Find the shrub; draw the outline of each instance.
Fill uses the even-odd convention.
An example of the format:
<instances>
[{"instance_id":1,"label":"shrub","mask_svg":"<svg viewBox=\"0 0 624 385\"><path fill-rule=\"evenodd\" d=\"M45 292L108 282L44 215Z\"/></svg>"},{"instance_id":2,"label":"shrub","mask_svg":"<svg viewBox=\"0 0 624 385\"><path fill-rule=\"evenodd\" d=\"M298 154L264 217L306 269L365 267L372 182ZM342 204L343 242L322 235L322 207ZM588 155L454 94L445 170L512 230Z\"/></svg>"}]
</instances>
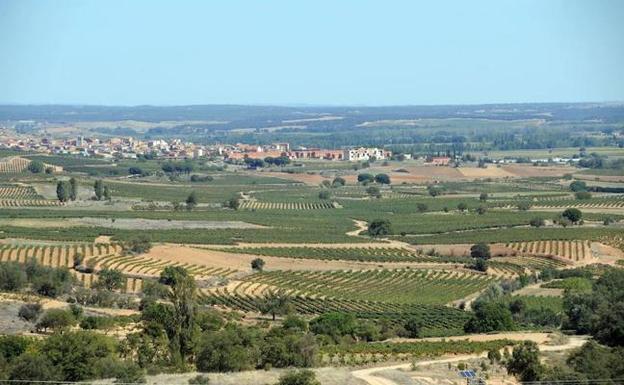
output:
<instances>
[{"instance_id":1,"label":"shrub","mask_svg":"<svg viewBox=\"0 0 624 385\"><path fill-rule=\"evenodd\" d=\"M21 306L18 312L18 316L22 319L29 322L35 322L42 313L42 305L39 303L26 303Z\"/></svg>"},{"instance_id":2,"label":"shrub","mask_svg":"<svg viewBox=\"0 0 624 385\"><path fill-rule=\"evenodd\" d=\"M530 226L539 228L545 225L545 223L544 219L539 217L534 217L536 218L532 218L529 222Z\"/></svg>"},{"instance_id":3,"label":"shrub","mask_svg":"<svg viewBox=\"0 0 624 385\"><path fill-rule=\"evenodd\" d=\"M41 173L45 171L45 167L43 163L43 162L35 160L29 163L27 169L32 173Z\"/></svg>"},{"instance_id":4,"label":"shrub","mask_svg":"<svg viewBox=\"0 0 624 385\"><path fill-rule=\"evenodd\" d=\"M466 203L462 202L461 202L457 205L457 209L461 212L464 212L468 207Z\"/></svg>"},{"instance_id":5,"label":"shrub","mask_svg":"<svg viewBox=\"0 0 624 385\"><path fill-rule=\"evenodd\" d=\"M491 256L491 251L489 245L484 243L479 243L474 245L473 245L470 250L471 257L474 258L478 258L489 259Z\"/></svg>"},{"instance_id":6,"label":"shrub","mask_svg":"<svg viewBox=\"0 0 624 385\"><path fill-rule=\"evenodd\" d=\"M374 180L374 176L371 174L365 173L361 173L363 174L359 174L357 177L358 182L364 183L365 184L373 181Z\"/></svg>"},{"instance_id":7,"label":"shrub","mask_svg":"<svg viewBox=\"0 0 624 385\"><path fill-rule=\"evenodd\" d=\"M346 181L344 178L340 177L336 177L332 182L332 186L337 187L341 186L345 186L346 185Z\"/></svg>"},{"instance_id":8,"label":"shrub","mask_svg":"<svg viewBox=\"0 0 624 385\"><path fill-rule=\"evenodd\" d=\"M380 196L381 198L381 193L379 188L375 186L371 186L366 189L366 193L370 196L379 198Z\"/></svg>"},{"instance_id":9,"label":"shrub","mask_svg":"<svg viewBox=\"0 0 624 385\"><path fill-rule=\"evenodd\" d=\"M380 184L389 184L391 183L390 178L387 174L382 174L384 173L375 175L374 179L375 181L376 182Z\"/></svg>"},{"instance_id":10,"label":"shrub","mask_svg":"<svg viewBox=\"0 0 624 385\"><path fill-rule=\"evenodd\" d=\"M391 225L390 221L382 219L376 219L371 222L368 227L368 231L369 235L374 237L383 236L387 235L391 233Z\"/></svg>"},{"instance_id":11,"label":"shrub","mask_svg":"<svg viewBox=\"0 0 624 385\"><path fill-rule=\"evenodd\" d=\"M278 385L321 385L321 383L317 380L315 375L312 371L304 369L304 370L291 371L284 374L279 378Z\"/></svg>"},{"instance_id":12,"label":"shrub","mask_svg":"<svg viewBox=\"0 0 624 385\"><path fill-rule=\"evenodd\" d=\"M327 190L322 190L324 191L320 191L318 195L319 199L326 200L330 199L331 197L331 193Z\"/></svg>"},{"instance_id":13,"label":"shrub","mask_svg":"<svg viewBox=\"0 0 624 385\"><path fill-rule=\"evenodd\" d=\"M531 208L531 204L527 201L522 201L517 204L517 209L520 211L526 211L530 209Z\"/></svg>"},{"instance_id":14,"label":"shrub","mask_svg":"<svg viewBox=\"0 0 624 385\"><path fill-rule=\"evenodd\" d=\"M575 193L575 198L578 200L586 200L591 199L592 196L590 192L584 191L580 191Z\"/></svg>"},{"instance_id":15,"label":"shrub","mask_svg":"<svg viewBox=\"0 0 624 385\"><path fill-rule=\"evenodd\" d=\"M428 206L424 203L417 203L416 207L417 207L418 212L426 212L428 210Z\"/></svg>"},{"instance_id":16,"label":"shrub","mask_svg":"<svg viewBox=\"0 0 624 385\"><path fill-rule=\"evenodd\" d=\"M581 181L574 181L570 183L569 187L571 191L576 192L583 191L587 191L587 186L585 182Z\"/></svg>"},{"instance_id":17,"label":"shrub","mask_svg":"<svg viewBox=\"0 0 624 385\"><path fill-rule=\"evenodd\" d=\"M484 206L480 206L476 209L476 213L480 215L484 215L487 211L487 208Z\"/></svg>"},{"instance_id":18,"label":"shrub","mask_svg":"<svg viewBox=\"0 0 624 385\"><path fill-rule=\"evenodd\" d=\"M483 201L487 201L488 197L488 194L484 192L480 194L479 199L479 200L485 202Z\"/></svg>"},{"instance_id":19,"label":"shrub","mask_svg":"<svg viewBox=\"0 0 624 385\"><path fill-rule=\"evenodd\" d=\"M7 291L17 291L23 288L27 281L27 276L22 267L18 263L14 262L7 262L5 263L0 263L0 290Z\"/></svg>"},{"instance_id":20,"label":"shrub","mask_svg":"<svg viewBox=\"0 0 624 385\"><path fill-rule=\"evenodd\" d=\"M561 216L569 220L573 223L575 223L581 220L582 218L582 213L579 209L573 208L569 208L565 210L564 210Z\"/></svg>"},{"instance_id":21,"label":"shrub","mask_svg":"<svg viewBox=\"0 0 624 385\"><path fill-rule=\"evenodd\" d=\"M253 270L262 271L265 265L265 261L263 259L259 258L256 258L251 261L251 267Z\"/></svg>"},{"instance_id":22,"label":"shrub","mask_svg":"<svg viewBox=\"0 0 624 385\"><path fill-rule=\"evenodd\" d=\"M74 317L71 312L61 309L51 309L46 311L36 325L36 329L39 330L47 331L48 329L59 330L65 329L71 326L75 325L76 321Z\"/></svg>"},{"instance_id":23,"label":"shrub","mask_svg":"<svg viewBox=\"0 0 624 385\"><path fill-rule=\"evenodd\" d=\"M198 375L194 377L193 377L188 380L188 384L191 385L208 385L210 382L209 377L205 375Z\"/></svg>"}]
</instances>

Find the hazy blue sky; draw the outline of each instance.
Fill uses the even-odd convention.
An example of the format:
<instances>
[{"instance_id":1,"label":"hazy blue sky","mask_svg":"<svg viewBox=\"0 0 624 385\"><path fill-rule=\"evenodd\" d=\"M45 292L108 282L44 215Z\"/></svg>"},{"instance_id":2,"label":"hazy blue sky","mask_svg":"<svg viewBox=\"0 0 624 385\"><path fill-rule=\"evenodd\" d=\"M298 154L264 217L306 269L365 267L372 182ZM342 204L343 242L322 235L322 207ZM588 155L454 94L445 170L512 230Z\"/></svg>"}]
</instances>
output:
<instances>
[{"instance_id":1,"label":"hazy blue sky","mask_svg":"<svg viewBox=\"0 0 624 385\"><path fill-rule=\"evenodd\" d=\"M0 103L157 104L363 104L367 105L480 103L540 101L624 101L624 1L585 0L449 1L336 0L284 1L262 0L178 1L130 0L126 1L0 0Z\"/></svg>"}]
</instances>

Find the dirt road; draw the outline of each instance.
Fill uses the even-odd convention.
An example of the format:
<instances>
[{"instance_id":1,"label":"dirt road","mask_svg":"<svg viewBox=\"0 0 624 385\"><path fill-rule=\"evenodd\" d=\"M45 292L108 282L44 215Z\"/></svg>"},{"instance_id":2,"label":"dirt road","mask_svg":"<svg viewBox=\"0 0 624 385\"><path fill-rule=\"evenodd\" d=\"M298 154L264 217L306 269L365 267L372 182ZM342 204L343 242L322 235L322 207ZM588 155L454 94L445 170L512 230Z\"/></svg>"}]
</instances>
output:
<instances>
[{"instance_id":1,"label":"dirt road","mask_svg":"<svg viewBox=\"0 0 624 385\"><path fill-rule=\"evenodd\" d=\"M494 339L503 339L507 338L515 340L523 339L528 340L532 340L538 343L540 351L563 351L573 349L581 346L587 341L587 337L583 336L571 336L565 344L561 345L545 345L547 338L545 338L546 333L527 333L523 334L515 332L510 333L504 333L493 335L481 335L465 336L464 339L479 341ZM352 372L352 375L370 385L399 385L394 381L374 374L389 370L404 370L413 367L411 363L407 364L400 364L356 370ZM463 361L471 359L487 357L487 352L481 354L463 355L415 362L414 366L423 366L435 364L440 364ZM527 338L519 338L523 336Z\"/></svg>"}]
</instances>

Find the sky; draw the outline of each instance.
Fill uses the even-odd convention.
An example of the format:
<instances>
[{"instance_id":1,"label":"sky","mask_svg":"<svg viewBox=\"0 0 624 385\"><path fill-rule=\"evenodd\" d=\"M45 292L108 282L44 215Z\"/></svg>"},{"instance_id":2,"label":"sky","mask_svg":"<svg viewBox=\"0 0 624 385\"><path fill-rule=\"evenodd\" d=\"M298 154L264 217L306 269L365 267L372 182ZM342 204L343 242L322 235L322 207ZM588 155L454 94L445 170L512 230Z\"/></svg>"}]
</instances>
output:
<instances>
[{"instance_id":1,"label":"sky","mask_svg":"<svg viewBox=\"0 0 624 385\"><path fill-rule=\"evenodd\" d=\"M624 0L472 0L468 1L320 0L205 0L201 1L117 0L0 0L0 104L184 105L191 104L364 105L417 105L541 102L583 102L624 101Z\"/></svg>"}]
</instances>

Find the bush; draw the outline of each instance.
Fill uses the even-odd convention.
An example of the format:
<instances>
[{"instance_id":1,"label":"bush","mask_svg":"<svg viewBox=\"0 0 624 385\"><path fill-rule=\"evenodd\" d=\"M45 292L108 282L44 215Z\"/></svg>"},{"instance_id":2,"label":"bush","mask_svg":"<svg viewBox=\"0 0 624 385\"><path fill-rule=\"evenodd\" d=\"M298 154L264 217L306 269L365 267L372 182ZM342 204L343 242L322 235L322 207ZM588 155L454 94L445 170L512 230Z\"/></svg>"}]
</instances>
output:
<instances>
[{"instance_id":1,"label":"bush","mask_svg":"<svg viewBox=\"0 0 624 385\"><path fill-rule=\"evenodd\" d=\"M466 203L462 202L461 202L457 205L457 209L461 212L464 212L468 207Z\"/></svg>"},{"instance_id":2,"label":"bush","mask_svg":"<svg viewBox=\"0 0 624 385\"><path fill-rule=\"evenodd\" d=\"M147 237L142 236L135 238L128 241L123 245L123 249L128 252L136 254L140 254L147 253L151 248L151 243Z\"/></svg>"},{"instance_id":3,"label":"bush","mask_svg":"<svg viewBox=\"0 0 624 385\"><path fill-rule=\"evenodd\" d=\"M366 189L366 193L370 196L379 198L381 197L381 193L379 188L375 186L371 186Z\"/></svg>"},{"instance_id":4,"label":"bush","mask_svg":"<svg viewBox=\"0 0 624 385\"><path fill-rule=\"evenodd\" d=\"M204 375L198 375L194 377L189 379L188 382L189 385L208 385L210 382L209 377Z\"/></svg>"},{"instance_id":5,"label":"bush","mask_svg":"<svg viewBox=\"0 0 624 385\"><path fill-rule=\"evenodd\" d=\"M7 291L17 291L21 289L26 285L27 281L27 276L22 266L15 262L5 262L0 264L0 290Z\"/></svg>"},{"instance_id":6,"label":"bush","mask_svg":"<svg viewBox=\"0 0 624 385\"><path fill-rule=\"evenodd\" d=\"M27 169L32 173L41 173L45 171L45 167L43 163L43 162L35 160L29 163Z\"/></svg>"},{"instance_id":7,"label":"bush","mask_svg":"<svg viewBox=\"0 0 624 385\"><path fill-rule=\"evenodd\" d=\"M318 195L319 199L326 200L330 199L331 197L331 193L329 191L325 190L321 191L320 191Z\"/></svg>"},{"instance_id":8,"label":"bush","mask_svg":"<svg viewBox=\"0 0 624 385\"><path fill-rule=\"evenodd\" d=\"M251 263L251 267L253 270L262 271L265 265L265 261L264 260L260 258L255 258L257 259L253 259Z\"/></svg>"},{"instance_id":9,"label":"bush","mask_svg":"<svg viewBox=\"0 0 624 385\"><path fill-rule=\"evenodd\" d=\"M483 201L487 201L488 197L488 194L484 192L480 194L479 199L479 200L485 202Z\"/></svg>"},{"instance_id":10,"label":"bush","mask_svg":"<svg viewBox=\"0 0 624 385\"><path fill-rule=\"evenodd\" d=\"M531 208L531 204L527 201L522 201L524 202L519 202L517 205L517 209L520 211L526 211L530 209Z\"/></svg>"},{"instance_id":11,"label":"bush","mask_svg":"<svg viewBox=\"0 0 624 385\"><path fill-rule=\"evenodd\" d=\"M545 223L544 219L539 217L534 217L536 218L532 218L529 222L530 226L539 228L545 225Z\"/></svg>"},{"instance_id":12,"label":"bush","mask_svg":"<svg viewBox=\"0 0 624 385\"><path fill-rule=\"evenodd\" d=\"M472 266L473 269L477 271L483 272L487 272L489 266L487 260L483 258L477 258Z\"/></svg>"},{"instance_id":13,"label":"bush","mask_svg":"<svg viewBox=\"0 0 624 385\"><path fill-rule=\"evenodd\" d=\"M346 185L346 181L344 178L340 177L336 177L332 182L332 186L337 187L344 186Z\"/></svg>"},{"instance_id":14,"label":"bush","mask_svg":"<svg viewBox=\"0 0 624 385\"><path fill-rule=\"evenodd\" d=\"M391 225L390 221L381 219L377 219L372 221L369 225L368 230L369 235L375 237L389 235L391 232Z\"/></svg>"},{"instance_id":15,"label":"bush","mask_svg":"<svg viewBox=\"0 0 624 385\"><path fill-rule=\"evenodd\" d=\"M584 191L580 191L575 193L575 198L578 200L586 200L591 199L592 196L590 192Z\"/></svg>"},{"instance_id":16,"label":"bush","mask_svg":"<svg viewBox=\"0 0 624 385\"><path fill-rule=\"evenodd\" d=\"M573 223L576 223L582 219L582 213L579 209L573 208L569 208L565 210L564 210L562 214L561 215L562 217L567 219Z\"/></svg>"},{"instance_id":17,"label":"bush","mask_svg":"<svg viewBox=\"0 0 624 385\"><path fill-rule=\"evenodd\" d=\"M390 178L387 174L383 174L383 173L381 174L377 174L374 178L375 182L379 183L380 184L389 184L391 183Z\"/></svg>"},{"instance_id":18,"label":"bush","mask_svg":"<svg viewBox=\"0 0 624 385\"><path fill-rule=\"evenodd\" d=\"M417 203L416 208L417 206L417 211L423 213L421 212L426 212L428 210L428 206L424 203Z\"/></svg>"},{"instance_id":19,"label":"bush","mask_svg":"<svg viewBox=\"0 0 624 385\"><path fill-rule=\"evenodd\" d=\"M570 183L569 187L571 191L576 192L583 191L587 191L587 186L585 182L581 181L574 181Z\"/></svg>"},{"instance_id":20,"label":"bush","mask_svg":"<svg viewBox=\"0 0 624 385\"><path fill-rule=\"evenodd\" d=\"M476 210L476 213L480 215L484 215L487 211L487 207L483 206L479 206Z\"/></svg>"},{"instance_id":21,"label":"bush","mask_svg":"<svg viewBox=\"0 0 624 385\"><path fill-rule=\"evenodd\" d=\"M29 322L35 322L42 313L42 305L39 303L26 303L21 306L17 315L22 319Z\"/></svg>"},{"instance_id":22,"label":"bush","mask_svg":"<svg viewBox=\"0 0 624 385\"><path fill-rule=\"evenodd\" d=\"M491 256L491 251L489 245L484 243L480 243L473 245L470 250L470 253L472 258L476 258L489 259Z\"/></svg>"},{"instance_id":23,"label":"bush","mask_svg":"<svg viewBox=\"0 0 624 385\"><path fill-rule=\"evenodd\" d=\"M284 374L279 378L278 385L321 385L319 381L317 380L315 374L311 370L303 370L291 371Z\"/></svg>"},{"instance_id":24,"label":"bush","mask_svg":"<svg viewBox=\"0 0 624 385\"><path fill-rule=\"evenodd\" d=\"M59 330L65 329L76 324L76 320L71 312L61 309L51 309L46 311L36 325L36 329L39 330L47 331L48 329Z\"/></svg>"}]
</instances>

